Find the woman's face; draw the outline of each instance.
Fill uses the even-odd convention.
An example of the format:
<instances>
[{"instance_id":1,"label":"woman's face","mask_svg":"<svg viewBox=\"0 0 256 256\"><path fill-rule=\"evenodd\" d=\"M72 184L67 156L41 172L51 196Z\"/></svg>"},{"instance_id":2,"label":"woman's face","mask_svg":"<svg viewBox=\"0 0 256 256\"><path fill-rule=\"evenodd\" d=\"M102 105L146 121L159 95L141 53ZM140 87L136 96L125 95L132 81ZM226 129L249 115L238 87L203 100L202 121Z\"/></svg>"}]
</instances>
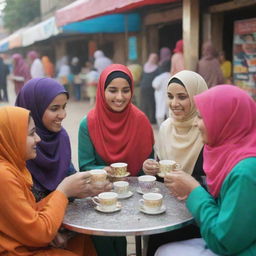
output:
<instances>
[{"instance_id":1,"label":"woman's face","mask_svg":"<svg viewBox=\"0 0 256 256\"><path fill-rule=\"evenodd\" d=\"M180 121L185 120L189 113L190 113L191 105L190 99L188 94L185 88L181 85L177 83L171 83L168 87L167 91L169 102L169 107L172 112L172 115L175 120Z\"/></svg>"},{"instance_id":2,"label":"woman's face","mask_svg":"<svg viewBox=\"0 0 256 256\"><path fill-rule=\"evenodd\" d=\"M105 99L107 104L112 110L116 112L120 112L124 110L129 103L132 95L131 89L129 84L127 80L123 78L114 78L110 83L105 90Z\"/></svg>"},{"instance_id":3,"label":"woman's face","mask_svg":"<svg viewBox=\"0 0 256 256\"><path fill-rule=\"evenodd\" d=\"M45 111L43 115L42 121L46 129L47 128L49 131L54 132L58 132L61 130L62 126L62 122L63 120L66 116L66 110L65 110L67 102L68 99L66 94L64 93L60 93L62 94L57 95L49 105Z\"/></svg>"},{"instance_id":4,"label":"woman's face","mask_svg":"<svg viewBox=\"0 0 256 256\"><path fill-rule=\"evenodd\" d=\"M30 117L28 129L26 144L26 161L30 159L34 159L36 156L37 155L36 150L36 145L39 141L40 143L40 138L37 134L36 132L36 128L34 122L34 120Z\"/></svg>"},{"instance_id":5,"label":"woman's face","mask_svg":"<svg viewBox=\"0 0 256 256\"><path fill-rule=\"evenodd\" d=\"M197 119L195 123L195 126L198 127L199 130L201 134L202 139L204 144L208 144L208 137L206 128L203 120L199 112L198 111Z\"/></svg>"}]
</instances>

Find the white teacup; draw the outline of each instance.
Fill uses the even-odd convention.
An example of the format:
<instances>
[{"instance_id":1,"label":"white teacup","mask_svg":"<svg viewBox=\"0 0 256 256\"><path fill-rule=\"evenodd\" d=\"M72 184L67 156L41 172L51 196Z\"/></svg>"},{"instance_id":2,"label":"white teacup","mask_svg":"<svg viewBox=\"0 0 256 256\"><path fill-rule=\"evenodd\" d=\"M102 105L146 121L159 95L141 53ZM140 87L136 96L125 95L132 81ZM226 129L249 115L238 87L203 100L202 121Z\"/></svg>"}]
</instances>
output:
<instances>
[{"instance_id":1,"label":"white teacup","mask_svg":"<svg viewBox=\"0 0 256 256\"><path fill-rule=\"evenodd\" d=\"M112 169L112 172L113 176L114 176L119 177L117 176L121 177L125 175L126 175L127 171L127 167L128 165L127 163L117 162L119 163L114 163L110 165Z\"/></svg>"},{"instance_id":2,"label":"white teacup","mask_svg":"<svg viewBox=\"0 0 256 256\"><path fill-rule=\"evenodd\" d=\"M107 173L105 170L101 169L95 169L90 171L91 177L90 176L91 182L91 184L94 184L100 186L100 185L104 185L106 183Z\"/></svg>"},{"instance_id":3,"label":"white teacup","mask_svg":"<svg viewBox=\"0 0 256 256\"><path fill-rule=\"evenodd\" d=\"M117 197L118 197L117 193L113 192L105 192L101 193L97 196L93 197L92 199L95 204L99 206L99 208L105 211L114 211L116 209L117 205Z\"/></svg>"},{"instance_id":4,"label":"white teacup","mask_svg":"<svg viewBox=\"0 0 256 256\"><path fill-rule=\"evenodd\" d=\"M163 201L163 197L162 194L158 193L147 193L143 195L143 199L140 199L139 201L141 205L144 209L146 211L151 212L155 212L160 210L162 206Z\"/></svg>"},{"instance_id":5,"label":"white teacup","mask_svg":"<svg viewBox=\"0 0 256 256\"><path fill-rule=\"evenodd\" d=\"M164 175L169 172L173 171L175 168L179 167L179 163L178 165L175 161L171 160L162 160L160 161L159 162L159 170L162 175Z\"/></svg>"},{"instance_id":6,"label":"white teacup","mask_svg":"<svg viewBox=\"0 0 256 256\"><path fill-rule=\"evenodd\" d=\"M114 191L115 192L119 195L124 196L122 195L126 195L129 191L129 183L125 181L117 181L113 183Z\"/></svg>"},{"instance_id":7,"label":"white teacup","mask_svg":"<svg viewBox=\"0 0 256 256\"><path fill-rule=\"evenodd\" d=\"M138 178L139 184L140 190L141 188L142 193L146 193L151 192L155 185L156 177L151 175L142 175L144 176L139 176Z\"/></svg>"}]
</instances>

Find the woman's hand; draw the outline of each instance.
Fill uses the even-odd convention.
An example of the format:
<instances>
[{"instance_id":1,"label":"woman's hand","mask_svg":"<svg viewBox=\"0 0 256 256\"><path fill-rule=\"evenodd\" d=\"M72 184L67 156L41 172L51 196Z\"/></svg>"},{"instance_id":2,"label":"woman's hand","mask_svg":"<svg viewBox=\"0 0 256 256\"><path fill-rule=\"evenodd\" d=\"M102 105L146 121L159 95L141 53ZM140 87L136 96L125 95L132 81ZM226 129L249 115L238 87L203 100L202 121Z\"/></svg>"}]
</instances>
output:
<instances>
[{"instance_id":1,"label":"woman's hand","mask_svg":"<svg viewBox=\"0 0 256 256\"><path fill-rule=\"evenodd\" d=\"M91 197L98 195L99 193L106 192L112 190L113 186L111 185L113 184L108 181L103 185L101 185L99 186L94 184L90 184L90 182L87 187L88 187L88 196L92 196Z\"/></svg>"},{"instance_id":2,"label":"woman's hand","mask_svg":"<svg viewBox=\"0 0 256 256\"><path fill-rule=\"evenodd\" d=\"M156 160L152 159L148 159L144 161L143 165L143 169L144 173L148 175L151 175L155 176L159 171L159 164Z\"/></svg>"},{"instance_id":3,"label":"woman's hand","mask_svg":"<svg viewBox=\"0 0 256 256\"><path fill-rule=\"evenodd\" d=\"M72 197L83 198L89 196L88 193L90 180L90 176L91 176L90 172L76 172L76 173L65 178L64 179L58 186L56 189L61 191L68 197Z\"/></svg>"},{"instance_id":4,"label":"woman's hand","mask_svg":"<svg viewBox=\"0 0 256 256\"><path fill-rule=\"evenodd\" d=\"M194 189L199 186L200 186L200 183L195 180L192 176L182 171L174 171L165 175L164 182L166 186L175 197L180 200L184 200L187 199L187 198L192 191Z\"/></svg>"}]
</instances>

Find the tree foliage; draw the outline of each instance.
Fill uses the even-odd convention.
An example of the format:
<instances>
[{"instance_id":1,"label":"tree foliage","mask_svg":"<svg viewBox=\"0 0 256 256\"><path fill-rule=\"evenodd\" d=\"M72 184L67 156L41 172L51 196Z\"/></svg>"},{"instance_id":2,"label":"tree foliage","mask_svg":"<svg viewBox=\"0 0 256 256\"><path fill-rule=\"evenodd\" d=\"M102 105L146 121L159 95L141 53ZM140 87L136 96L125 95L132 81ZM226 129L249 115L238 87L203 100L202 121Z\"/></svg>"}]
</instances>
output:
<instances>
[{"instance_id":1,"label":"tree foliage","mask_svg":"<svg viewBox=\"0 0 256 256\"><path fill-rule=\"evenodd\" d=\"M4 17L3 15L4 26L11 32L15 31L16 30L25 26L35 18L39 16L40 16L40 0L6 0L6 5L3 11Z\"/></svg>"}]
</instances>

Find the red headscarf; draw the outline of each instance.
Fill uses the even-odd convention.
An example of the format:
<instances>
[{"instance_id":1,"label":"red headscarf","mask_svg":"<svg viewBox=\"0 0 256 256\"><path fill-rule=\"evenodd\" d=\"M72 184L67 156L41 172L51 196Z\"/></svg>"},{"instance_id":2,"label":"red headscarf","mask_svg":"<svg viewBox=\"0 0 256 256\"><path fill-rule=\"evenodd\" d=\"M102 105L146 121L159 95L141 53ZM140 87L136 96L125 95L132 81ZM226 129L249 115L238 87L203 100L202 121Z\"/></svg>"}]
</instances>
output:
<instances>
[{"instance_id":1,"label":"red headscarf","mask_svg":"<svg viewBox=\"0 0 256 256\"><path fill-rule=\"evenodd\" d=\"M206 174L208 187L210 192L214 197L218 197L222 184L226 177L235 165L242 160L249 157L256 157L256 105L252 98L245 92L237 87L229 85L220 85L212 88L194 97L195 103L201 115L205 125L207 133L208 141L204 148L204 160L203 167Z\"/></svg>"},{"instance_id":2,"label":"red headscarf","mask_svg":"<svg viewBox=\"0 0 256 256\"><path fill-rule=\"evenodd\" d=\"M179 53L177 52L183 53L183 40L180 40L176 42L176 45L174 50L172 51L175 53Z\"/></svg>"},{"instance_id":3,"label":"red headscarf","mask_svg":"<svg viewBox=\"0 0 256 256\"><path fill-rule=\"evenodd\" d=\"M130 77L132 82L131 86L132 94L134 89L132 76L129 70L126 66L119 64L112 64L105 69L101 74L97 88L96 103L95 108L88 113L88 127L91 138L96 150L106 163L110 164L116 162L126 162L128 165L128 170L134 177L142 167L143 162L148 158L153 148L154 141L152 128L146 116L136 107L130 102L122 112L113 112L107 104L105 100L105 92L104 88L107 77L114 71L120 71L126 74Z\"/></svg>"}]
</instances>

